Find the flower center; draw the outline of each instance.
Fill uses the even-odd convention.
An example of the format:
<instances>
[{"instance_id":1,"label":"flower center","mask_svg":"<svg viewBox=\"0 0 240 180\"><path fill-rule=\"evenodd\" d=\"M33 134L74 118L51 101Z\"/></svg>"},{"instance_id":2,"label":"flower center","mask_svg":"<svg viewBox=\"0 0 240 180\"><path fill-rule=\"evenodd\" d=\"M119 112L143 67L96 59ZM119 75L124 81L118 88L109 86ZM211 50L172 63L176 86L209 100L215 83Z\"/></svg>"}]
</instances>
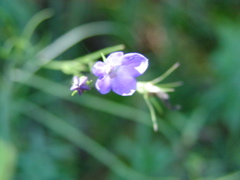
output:
<instances>
[{"instance_id":1,"label":"flower center","mask_svg":"<svg viewBox=\"0 0 240 180\"><path fill-rule=\"evenodd\" d=\"M105 72L106 74L110 74L113 68L112 66L108 65L105 67Z\"/></svg>"},{"instance_id":2,"label":"flower center","mask_svg":"<svg viewBox=\"0 0 240 180\"><path fill-rule=\"evenodd\" d=\"M119 66L112 66L108 65L107 67L106 65L105 72L105 73L109 75L111 79L112 78L116 76L116 72L117 72Z\"/></svg>"}]
</instances>

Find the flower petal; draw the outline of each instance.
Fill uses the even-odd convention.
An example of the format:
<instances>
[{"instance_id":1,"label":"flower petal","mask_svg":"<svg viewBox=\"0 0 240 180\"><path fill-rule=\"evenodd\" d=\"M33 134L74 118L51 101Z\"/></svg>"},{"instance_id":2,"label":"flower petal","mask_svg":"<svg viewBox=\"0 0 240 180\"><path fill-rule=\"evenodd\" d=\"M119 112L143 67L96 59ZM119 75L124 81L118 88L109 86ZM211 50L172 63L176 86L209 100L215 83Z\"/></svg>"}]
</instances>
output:
<instances>
[{"instance_id":1,"label":"flower petal","mask_svg":"<svg viewBox=\"0 0 240 180\"><path fill-rule=\"evenodd\" d=\"M100 79L100 77L96 82L95 86L98 91L102 94L108 94L106 93L110 92L111 88L111 78L108 76L106 76Z\"/></svg>"},{"instance_id":2,"label":"flower petal","mask_svg":"<svg viewBox=\"0 0 240 180\"><path fill-rule=\"evenodd\" d=\"M77 90L79 86L77 85L72 85L70 89L72 91Z\"/></svg>"},{"instance_id":3,"label":"flower petal","mask_svg":"<svg viewBox=\"0 0 240 180\"><path fill-rule=\"evenodd\" d=\"M91 88L87 85L85 84L81 86L81 89L87 91L85 90L90 90Z\"/></svg>"},{"instance_id":4,"label":"flower petal","mask_svg":"<svg viewBox=\"0 0 240 180\"><path fill-rule=\"evenodd\" d=\"M148 67L148 59L144 56L138 53L128 53L124 55L123 58L121 69L121 71L124 71L130 75L134 77L140 76L141 75L145 72Z\"/></svg>"},{"instance_id":5,"label":"flower petal","mask_svg":"<svg viewBox=\"0 0 240 180\"><path fill-rule=\"evenodd\" d=\"M124 53L120 51L119 52L115 52L110 54L107 58L106 63L111 66L117 66L122 64L122 58L124 55Z\"/></svg>"},{"instance_id":6,"label":"flower petal","mask_svg":"<svg viewBox=\"0 0 240 180\"><path fill-rule=\"evenodd\" d=\"M80 78L76 76L74 76L73 79L73 84L70 89L72 91L73 91L77 90L79 95L81 95L83 92L84 91L92 89L86 84L86 83L88 79L88 77L86 76L81 76Z\"/></svg>"},{"instance_id":7,"label":"flower petal","mask_svg":"<svg viewBox=\"0 0 240 180\"><path fill-rule=\"evenodd\" d=\"M83 76L79 78L79 85L86 84L86 82L88 78L87 76Z\"/></svg>"},{"instance_id":8,"label":"flower petal","mask_svg":"<svg viewBox=\"0 0 240 180\"><path fill-rule=\"evenodd\" d=\"M129 96L133 94L135 92L136 88L136 81L133 77L126 75L122 74L124 75L114 77L111 82L112 84L112 90L116 93L123 96Z\"/></svg>"},{"instance_id":9,"label":"flower petal","mask_svg":"<svg viewBox=\"0 0 240 180\"><path fill-rule=\"evenodd\" d=\"M75 76L73 78L73 84L75 85L79 85L79 77Z\"/></svg>"},{"instance_id":10,"label":"flower petal","mask_svg":"<svg viewBox=\"0 0 240 180\"><path fill-rule=\"evenodd\" d=\"M83 90L82 89L78 89L77 91L79 95L82 95L83 94Z\"/></svg>"},{"instance_id":11,"label":"flower petal","mask_svg":"<svg viewBox=\"0 0 240 180\"><path fill-rule=\"evenodd\" d=\"M103 75L107 74L105 72L105 67L106 69L105 65L106 66L104 62L100 61L99 61L95 63L92 68L92 73L96 76L97 76L101 78L105 76Z\"/></svg>"}]
</instances>

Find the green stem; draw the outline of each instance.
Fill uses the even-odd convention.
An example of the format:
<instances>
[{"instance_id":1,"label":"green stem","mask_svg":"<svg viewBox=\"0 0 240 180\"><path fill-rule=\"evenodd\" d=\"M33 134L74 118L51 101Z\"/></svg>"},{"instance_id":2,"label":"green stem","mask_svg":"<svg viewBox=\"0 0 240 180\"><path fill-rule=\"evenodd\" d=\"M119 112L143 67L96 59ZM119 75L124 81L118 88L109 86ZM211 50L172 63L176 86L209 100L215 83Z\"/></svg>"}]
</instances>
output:
<instances>
[{"instance_id":1,"label":"green stem","mask_svg":"<svg viewBox=\"0 0 240 180\"><path fill-rule=\"evenodd\" d=\"M155 84L160 82L166 78L168 76L175 70L179 67L180 64L179 63L175 63L171 68L167 70L164 74L157 78L151 81L152 84Z\"/></svg>"},{"instance_id":2,"label":"green stem","mask_svg":"<svg viewBox=\"0 0 240 180\"><path fill-rule=\"evenodd\" d=\"M106 63L106 58L102 52L101 55L104 63L105 61Z\"/></svg>"},{"instance_id":3,"label":"green stem","mask_svg":"<svg viewBox=\"0 0 240 180\"><path fill-rule=\"evenodd\" d=\"M154 108L151 103L149 99L149 97L147 93L144 94L144 99L150 111L151 118L152 120L154 132L155 131L159 130L158 129L157 121L155 112Z\"/></svg>"},{"instance_id":4,"label":"green stem","mask_svg":"<svg viewBox=\"0 0 240 180\"><path fill-rule=\"evenodd\" d=\"M104 56L105 57L104 55L117 51L123 50L125 47L124 45L120 44L121 45L117 45L109 47L99 50L87 55L74 59L73 61L78 61L82 63L86 63L90 62L94 60L96 60L101 57L104 59L102 60L107 59L102 57Z\"/></svg>"},{"instance_id":5,"label":"green stem","mask_svg":"<svg viewBox=\"0 0 240 180\"><path fill-rule=\"evenodd\" d=\"M178 87L183 85L183 82L179 81L178 82L166 83L159 85L161 88L167 87L165 88L171 88Z\"/></svg>"},{"instance_id":6,"label":"green stem","mask_svg":"<svg viewBox=\"0 0 240 180\"><path fill-rule=\"evenodd\" d=\"M163 110L161 106L157 100L156 97L150 97L150 100L153 105L154 108L155 106L156 111L160 114L164 113L163 112Z\"/></svg>"}]
</instances>

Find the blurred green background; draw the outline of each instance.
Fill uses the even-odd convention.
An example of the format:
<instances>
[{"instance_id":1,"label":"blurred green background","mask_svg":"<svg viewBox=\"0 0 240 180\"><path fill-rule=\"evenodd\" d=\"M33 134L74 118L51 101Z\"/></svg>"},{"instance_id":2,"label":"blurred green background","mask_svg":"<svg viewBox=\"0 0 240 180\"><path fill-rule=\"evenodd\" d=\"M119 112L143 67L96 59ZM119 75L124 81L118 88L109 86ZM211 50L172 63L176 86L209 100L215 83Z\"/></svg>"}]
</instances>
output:
<instances>
[{"instance_id":1,"label":"blurred green background","mask_svg":"<svg viewBox=\"0 0 240 180\"><path fill-rule=\"evenodd\" d=\"M235 0L88 0L0 0L0 149L0 180L74 180L78 179L89 180L142 180L155 179L162 180L169 179L192 180L240 180L240 14L240 1ZM120 44L125 44L124 52L138 52L146 56L150 63L148 70L139 80L152 80L163 73L176 62L180 62L180 67L163 82L183 81L183 85L170 94L172 105L179 104L182 108L178 111L171 111L162 104L162 113L158 114L159 132L153 132L150 115L142 96L136 93L130 97L122 97L112 93L103 96L94 89L81 96L71 96L70 88L72 76L61 71L44 68L49 61L69 60L87 55L99 50Z\"/></svg>"}]
</instances>

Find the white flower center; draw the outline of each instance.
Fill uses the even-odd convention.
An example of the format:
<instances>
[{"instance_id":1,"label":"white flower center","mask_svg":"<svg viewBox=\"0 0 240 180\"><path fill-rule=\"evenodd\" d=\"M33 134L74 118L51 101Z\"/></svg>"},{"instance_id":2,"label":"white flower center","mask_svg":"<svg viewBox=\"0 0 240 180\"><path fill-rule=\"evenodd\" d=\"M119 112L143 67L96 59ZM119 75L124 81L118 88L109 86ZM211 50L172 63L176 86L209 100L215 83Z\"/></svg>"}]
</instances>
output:
<instances>
[{"instance_id":1,"label":"white flower center","mask_svg":"<svg viewBox=\"0 0 240 180\"><path fill-rule=\"evenodd\" d=\"M113 68L112 66L107 65L105 68L105 72L106 74L110 74Z\"/></svg>"},{"instance_id":2,"label":"white flower center","mask_svg":"<svg viewBox=\"0 0 240 180\"><path fill-rule=\"evenodd\" d=\"M116 76L116 73L118 69L118 66L113 66L107 65L105 68L105 73L107 74L112 78Z\"/></svg>"}]
</instances>

